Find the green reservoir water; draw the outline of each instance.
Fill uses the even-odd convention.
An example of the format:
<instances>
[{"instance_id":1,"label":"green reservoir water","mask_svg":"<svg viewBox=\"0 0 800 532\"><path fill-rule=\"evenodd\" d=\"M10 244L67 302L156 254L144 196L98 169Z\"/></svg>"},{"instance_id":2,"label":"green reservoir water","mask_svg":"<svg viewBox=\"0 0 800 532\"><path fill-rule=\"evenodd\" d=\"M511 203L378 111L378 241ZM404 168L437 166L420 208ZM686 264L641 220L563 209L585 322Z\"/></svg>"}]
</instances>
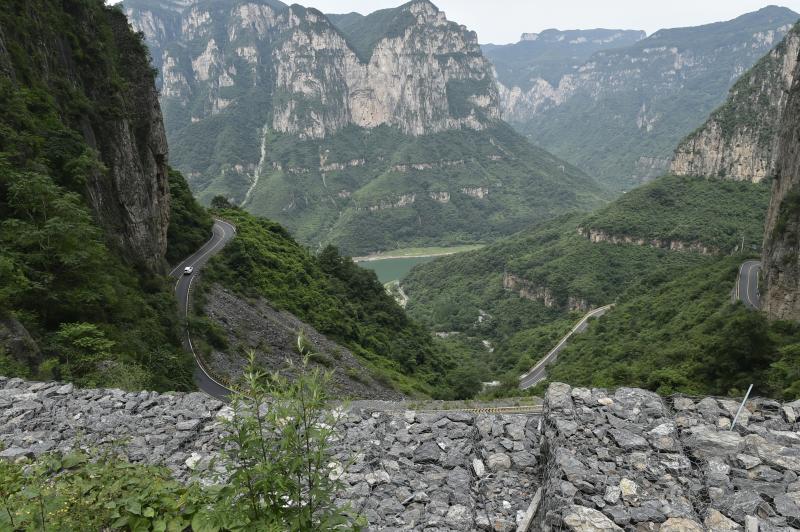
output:
<instances>
[{"instance_id":1,"label":"green reservoir water","mask_svg":"<svg viewBox=\"0 0 800 532\"><path fill-rule=\"evenodd\" d=\"M406 258L386 259L379 260L358 262L357 264L364 268L371 269L375 271L380 281L384 284L391 281L398 280L405 276L414 266L434 260L437 257L410 257Z\"/></svg>"}]
</instances>

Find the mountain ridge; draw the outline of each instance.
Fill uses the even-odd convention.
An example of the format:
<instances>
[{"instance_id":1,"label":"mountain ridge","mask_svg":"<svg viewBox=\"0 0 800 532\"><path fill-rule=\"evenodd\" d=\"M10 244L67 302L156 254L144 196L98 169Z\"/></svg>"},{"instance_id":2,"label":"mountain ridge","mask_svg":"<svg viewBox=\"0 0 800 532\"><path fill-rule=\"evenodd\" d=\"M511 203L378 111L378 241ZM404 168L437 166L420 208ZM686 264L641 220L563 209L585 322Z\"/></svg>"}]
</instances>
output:
<instances>
[{"instance_id":1,"label":"mountain ridge","mask_svg":"<svg viewBox=\"0 0 800 532\"><path fill-rule=\"evenodd\" d=\"M498 71L503 116L532 141L585 170L603 183L620 191L662 174L668 169L675 146L687 135L701 125L700 120L723 102L734 79L746 71L779 41L800 16L790 10L773 6L726 21L696 27L664 29L626 47L595 52L589 60L574 63L574 72L561 76L555 84L541 79L528 91L514 83L504 84L503 71ZM570 126L576 123L585 124L579 132Z\"/></svg>"},{"instance_id":2,"label":"mountain ridge","mask_svg":"<svg viewBox=\"0 0 800 532\"><path fill-rule=\"evenodd\" d=\"M550 217L557 209L582 210L601 204L607 195L603 188L575 168L528 143L499 120L499 101L491 66L480 50L475 33L450 20L430 2L419 0L364 16L349 14L334 17L341 29L318 11L295 6L275 9L262 2L221 4L199 0L170 23L147 8L154 0L129 0L124 5L133 24L150 35L152 51L163 77L162 98L175 165L186 173L197 196L206 204L218 195L286 225L302 242L313 247L336 244L349 254L362 254L404 245L442 245L478 242L520 229L523 225ZM172 31L177 37L169 42L158 40Z\"/></svg>"}]
</instances>

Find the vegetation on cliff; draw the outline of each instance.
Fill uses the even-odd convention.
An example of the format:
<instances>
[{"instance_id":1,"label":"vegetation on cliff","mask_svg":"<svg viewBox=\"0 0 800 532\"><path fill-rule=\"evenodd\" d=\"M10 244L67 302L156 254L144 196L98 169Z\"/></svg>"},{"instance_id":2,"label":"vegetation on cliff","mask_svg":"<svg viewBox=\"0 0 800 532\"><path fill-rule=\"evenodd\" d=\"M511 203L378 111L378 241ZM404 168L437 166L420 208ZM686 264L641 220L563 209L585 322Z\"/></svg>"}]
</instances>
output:
<instances>
[{"instance_id":1,"label":"vegetation on cliff","mask_svg":"<svg viewBox=\"0 0 800 532\"><path fill-rule=\"evenodd\" d=\"M601 188L581 172L528 143L507 126L500 124L485 131L451 131L412 138L387 125L371 130L351 127L322 140L298 140L295 136L271 134L265 170L244 207L253 213L270 217L285 225L300 241L314 246L332 244L354 255L403 247L453 245L490 241L515 232L535 222L551 218L564 211L585 210L602 205L606 196ZM324 168L320 162L320 153L332 154Z\"/></svg>"},{"instance_id":2,"label":"vegetation on cliff","mask_svg":"<svg viewBox=\"0 0 800 532\"><path fill-rule=\"evenodd\" d=\"M114 237L91 209L86 186L89 173L106 171L98 155L86 142L85 116L97 122L118 117L126 108L121 102L128 94L125 89L129 76L153 76L152 70L136 71L134 67L148 61L145 45L128 29L123 13L96 0L82 0L56 5L46 2L13 2L1 11L0 22L9 68L0 74L0 244L3 250L0 260L0 314L18 320L28 329L41 350L41 356L20 362L0 349L0 373L47 379L69 379L81 384L166 390L192 388L190 360L180 347L177 315L168 282L132 265ZM87 87L105 87L102 98L90 98ZM182 232L181 224L190 222L191 215L174 220L175 232ZM52 61L48 54L56 48L61 59ZM192 198L184 198L183 203L188 206Z\"/></svg>"}]
</instances>

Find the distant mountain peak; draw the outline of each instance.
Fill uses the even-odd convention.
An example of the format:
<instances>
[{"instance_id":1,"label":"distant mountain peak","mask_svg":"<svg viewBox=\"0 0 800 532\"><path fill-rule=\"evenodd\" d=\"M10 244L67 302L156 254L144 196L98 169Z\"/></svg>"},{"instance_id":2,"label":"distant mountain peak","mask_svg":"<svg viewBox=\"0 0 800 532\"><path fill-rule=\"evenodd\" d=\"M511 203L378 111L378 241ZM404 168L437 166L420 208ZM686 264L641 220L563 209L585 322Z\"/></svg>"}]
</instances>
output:
<instances>
[{"instance_id":1,"label":"distant mountain peak","mask_svg":"<svg viewBox=\"0 0 800 532\"><path fill-rule=\"evenodd\" d=\"M528 33L522 33L519 43L539 41L551 43L560 43L576 45L589 43L598 44L605 44L624 39L626 43L632 40L640 40L646 38L646 32L642 30L609 29L603 28L571 30L561 30L554 28L549 28L537 33L532 32Z\"/></svg>"}]
</instances>

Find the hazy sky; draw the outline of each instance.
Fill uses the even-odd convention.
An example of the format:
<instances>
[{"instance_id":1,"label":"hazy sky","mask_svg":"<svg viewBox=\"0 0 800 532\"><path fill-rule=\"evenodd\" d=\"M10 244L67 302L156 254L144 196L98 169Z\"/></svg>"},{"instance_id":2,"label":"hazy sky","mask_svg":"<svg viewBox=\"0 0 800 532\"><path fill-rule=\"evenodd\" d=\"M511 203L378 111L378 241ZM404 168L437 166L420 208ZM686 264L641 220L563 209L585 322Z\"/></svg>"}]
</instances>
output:
<instances>
[{"instance_id":1,"label":"hazy sky","mask_svg":"<svg viewBox=\"0 0 800 532\"><path fill-rule=\"evenodd\" d=\"M661 28L691 26L730 19L768 5L768 1L748 0L518 0L432 0L438 7L446 12L449 19L460 23L477 32L481 43L500 43L516 42L522 32L537 32L548 28L569 29L607 28L620 29L643 29L649 34ZM317 8L326 13L343 13L355 11L366 14L379 9L400 5L407 0L291 0L304 5ZM800 0L783 0L777 3L800 13Z\"/></svg>"},{"instance_id":2,"label":"hazy sky","mask_svg":"<svg viewBox=\"0 0 800 532\"><path fill-rule=\"evenodd\" d=\"M570 29L610 28L615 29L643 29L649 34L661 28L692 26L732 19L742 14L756 10L770 4L767 0L547 0L432 0L439 8L445 11L449 19L465 25L478 33L480 42L501 44L518 41L522 32L537 32L549 28ZM401 5L408 0L283 0L286 4L297 3L316 8L326 13L346 13L354 11L365 14L381 9ZM800 0L781 0L776 3L800 13ZM107 0L108 3L116 3L121 0Z\"/></svg>"}]
</instances>

